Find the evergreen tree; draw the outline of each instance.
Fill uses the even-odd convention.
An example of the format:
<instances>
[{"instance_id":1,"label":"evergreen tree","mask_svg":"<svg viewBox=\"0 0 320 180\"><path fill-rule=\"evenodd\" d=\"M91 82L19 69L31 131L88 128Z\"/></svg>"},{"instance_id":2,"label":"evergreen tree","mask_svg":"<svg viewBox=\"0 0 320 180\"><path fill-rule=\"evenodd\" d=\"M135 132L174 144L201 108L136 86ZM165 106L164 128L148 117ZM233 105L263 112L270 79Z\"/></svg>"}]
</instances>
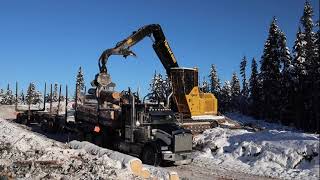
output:
<instances>
[{"instance_id":1,"label":"evergreen tree","mask_svg":"<svg viewBox=\"0 0 320 180\"><path fill-rule=\"evenodd\" d=\"M201 87L200 85L200 90L205 93L206 93L210 92L210 88L209 84L205 78L203 78L203 81Z\"/></svg>"},{"instance_id":2,"label":"evergreen tree","mask_svg":"<svg viewBox=\"0 0 320 180\"><path fill-rule=\"evenodd\" d=\"M0 104L7 105L11 105L15 103L15 99L13 93L12 95L12 90L11 92L10 87L8 83L7 89L3 96L2 97Z\"/></svg>"},{"instance_id":3,"label":"evergreen tree","mask_svg":"<svg viewBox=\"0 0 320 180\"><path fill-rule=\"evenodd\" d=\"M306 120L302 125L305 125L304 129L311 130L315 130L316 121L319 121L319 107L318 103L320 99L319 98L319 83L320 79L319 74L320 76L318 69L320 64L319 62L319 58L317 55L315 41L316 43L316 36L313 30L314 26L312 18L313 16L313 10L309 1L306 1L303 14L301 18L301 23L304 29L305 50L306 56L305 60L306 70L306 75L303 81L303 87L302 92L304 95L304 111L303 115Z\"/></svg>"},{"instance_id":4,"label":"evergreen tree","mask_svg":"<svg viewBox=\"0 0 320 180\"><path fill-rule=\"evenodd\" d=\"M34 104L39 104L43 103L42 94L40 91L36 91L34 95L33 105Z\"/></svg>"},{"instance_id":5,"label":"evergreen tree","mask_svg":"<svg viewBox=\"0 0 320 180\"><path fill-rule=\"evenodd\" d=\"M80 91L84 90L84 77L82 69L82 67L79 67L79 68L76 78L76 84L78 88L79 92Z\"/></svg>"},{"instance_id":6,"label":"evergreen tree","mask_svg":"<svg viewBox=\"0 0 320 180\"><path fill-rule=\"evenodd\" d=\"M320 131L320 113L319 109L320 109L319 105L320 99L320 90L319 92L320 86L320 78L319 80L320 74L320 36L320 20L317 21L316 27L318 28L316 36L315 47L316 57L315 62L317 69L316 67L315 75L313 76L318 77L314 83L315 83L315 88L314 88L316 100L314 100L314 108L315 116L314 120L313 127L316 127L315 131L319 133Z\"/></svg>"},{"instance_id":7,"label":"evergreen tree","mask_svg":"<svg viewBox=\"0 0 320 180\"><path fill-rule=\"evenodd\" d=\"M23 92L23 89L18 97L18 103L23 103L24 105L25 101L25 96Z\"/></svg>"},{"instance_id":8,"label":"evergreen tree","mask_svg":"<svg viewBox=\"0 0 320 180\"><path fill-rule=\"evenodd\" d=\"M231 94L232 94L231 91L231 86L229 81L225 81L223 87L221 89L220 101L219 102L220 112L227 112L231 110L231 97L232 99Z\"/></svg>"},{"instance_id":9,"label":"evergreen tree","mask_svg":"<svg viewBox=\"0 0 320 180\"><path fill-rule=\"evenodd\" d=\"M240 72L242 79L242 90L241 92L242 96L247 97L248 97L248 83L246 77L246 69L247 61L246 56L244 56L240 64Z\"/></svg>"},{"instance_id":10,"label":"evergreen tree","mask_svg":"<svg viewBox=\"0 0 320 180\"><path fill-rule=\"evenodd\" d=\"M280 58L281 74L281 78L280 85L281 83L280 94L281 92L280 99L280 119L284 124L289 125L294 117L293 112L293 108L294 101L293 103L294 93L294 85L293 81L294 73L294 69L291 62L292 60L290 52L286 42L286 37L284 33L280 32L279 48Z\"/></svg>"},{"instance_id":11,"label":"evergreen tree","mask_svg":"<svg viewBox=\"0 0 320 180\"><path fill-rule=\"evenodd\" d=\"M236 111L240 109L240 103L239 105L240 99L240 83L239 79L236 74L235 71L232 76L231 85L231 105L232 111Z\"/></svg>"},{"instance_id":12,"label":"evergreen tree","mask_svg":"<svg viewBox=\"0 0 320 180\"><path fill-rule=\"evenodd\" d=\"M41 93L40 92L36 90L36 87L34 83L30 83L28 88L27 93L25 97L25 99L28 105L29 104L39 104L43 102Z\"/></svg>"},{"instance_id":13,"label":"evergreen tree","mask_svg":"<svg viewBox=\"0 0 320 180\"><path fill-rule=\"evenodd\" d=\"M240 64L240 74L242 78L242 86L240 102L240 112L244 114L247 114L248 112L248 98L249 94L248 83L246 77L246 70L247 60L245 56L244 56Z\"/></svg>"},{"instance_id":14,"label":"evergreen tree","mask_svg":"<svg viewBox=\"0 0 320 180\"><path fill-rule=\"evenodd\" d=\"M0 92L0 97L4 95L4 91L1 87Z\"/></svg>"},{"instance_id":15,"label":"evergreen tree","mask_svg":"<svg viewBox=\"0 0 320 180\"><path fill-rule=\"evenodd\" d=\"M268 38L265 44L263 54L261 60L261 65L260 72L262 83L262 103L264 111L263 117L268 118L266 119L274 120L279 118L280 98L281 95L279 90L281 86L280 83L281 78L280 71L280 53L279 49L280 31L276 23L275 17L270 25Z\"/></svg>"},{"instance_id":16,"label":"evergreen tree","mask_svg":"<svg viewBox=\"0 0 320 180\"><path fill-rule=\"evenodd\" d=\"M249 98L249 104L250 114L254 116L256 118L260 118L261 116L262 109L261 108L261 84L259 81L259 77L257 63L255 59L255 58L252 59L251 68L251 74L249 82L249 89L250 93Z\"/></svg>"},{"instance_id":17,"label":"evergreen tree","mask_svg":"<svg viewBox=\"0 0 320 180\"><path fill-rule=\"evenodd\" d=\"M166 75L165 79L161 74L157 74L156 71L153 78L151 81L149 91L150 89L149 98L152 102L166 102L168 97L172 91L172 87L169 79Z\"/></svg>"},{"instance_id":18,"label":"evergreen tree","mask_svg":"<svg viewBox=\"0 0 320 180\"><path fill-rule=\"evenodd\" d=\"M307 73L306 60L306 54L305 47L306 41L304 40L305 36L302 32L300 26L296 35L296 38L293 49L293 61L294 71L293 82L294 92L295 96L293 105L294 107L295 126L300 129L304 123L300 120L304 119L304 113L305 109L304 104L304 81L306 77Z\"/></svg>"},{"instance_id":19,"label":"evergreen tree","mask_svg":"<svg viewBox=\"0 0 320 180\"><path fill-rule=\"evenodd\" d=\"M215 65L212 64L211 66L209 78L210 78L210 92L213 93L219 100L220 89L221 91L221 86L220 79L218 77L217 71Z\"/></svg>"},{"instance_id":20,"label":"evergreen tree","mask_svg":"<svg viewBox=\"0 0 320 180\"><path fill-rule=\"evenodd\" d=\"M52 99L53 102L58 102L59 97L58 86L58 85L59 84L55 83L53 88Z\"/></svg>"}]
</instances>

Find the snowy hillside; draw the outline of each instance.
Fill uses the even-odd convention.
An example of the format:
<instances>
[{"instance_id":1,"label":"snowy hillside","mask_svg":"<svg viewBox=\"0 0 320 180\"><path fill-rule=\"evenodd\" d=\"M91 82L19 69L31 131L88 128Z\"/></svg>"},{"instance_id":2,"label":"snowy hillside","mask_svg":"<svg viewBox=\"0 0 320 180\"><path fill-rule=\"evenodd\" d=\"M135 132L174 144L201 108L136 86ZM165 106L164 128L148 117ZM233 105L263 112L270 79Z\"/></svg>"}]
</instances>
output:
<instances>
[{"instance_id":1,"label":"snowy hillside","mask_svg":"<svg viewBox=\"0 0 320 180\"><path fill-rule=\"evenodd\" d=\"M302 133L294 130L290 131L289 128L274 124L266 123L262 121L258 122L251 118L231 113L230 117L242 123L254 123L263 128L264 130L257 132L252 132L242 129L235 130L219 128L211 129L206 131L202 134L195 137L195 147L200 150L196 154L195 163L204 164L209 166L213 164L240 171L263 176L288 179L319 179L319 135Z\"/></svg>"}]
</instances>

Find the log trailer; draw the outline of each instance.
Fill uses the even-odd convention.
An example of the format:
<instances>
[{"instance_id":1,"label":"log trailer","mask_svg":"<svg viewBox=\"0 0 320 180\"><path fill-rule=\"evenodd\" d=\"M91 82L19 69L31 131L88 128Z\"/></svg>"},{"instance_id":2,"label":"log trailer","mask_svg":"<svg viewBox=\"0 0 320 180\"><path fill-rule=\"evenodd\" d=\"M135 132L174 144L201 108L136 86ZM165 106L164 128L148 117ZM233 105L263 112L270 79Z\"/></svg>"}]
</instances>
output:
<instances>
[{"instance_id":1,"label":"log trailer","mask_svg":"<svg viewBox=\"0 0 320 180\"><path fill-rule=\"evenodd\" d=\"M45 98L46 92L46 84L45 84L43 100L44 102L43 107L38 109L32 109L31 107L31 103L28 103L28 109L19 109L18 104L18 82L16 82L16 95L15 93L16 98L15 107L15 111L17 112L16 117L16 122L23 124L29 124L33 122L38 122L43 113L45 113L45 106L46 96ZM32 100L30 96L27 101L31 102Z\"/></svg>"},{"instance_id":2,"label":"log trailer","mask_svg":"<svg viewBox=\"0 0 320 180\"><path fill-rule=\"evenodd\" d=\"M19 123L23 124L28 125L31 123L36 123L40 124L42 130L46 132L55 133L57 132L64 127L66 127L67 111L68 101L67 103L68 95L68 88L66 85L66 92L65 111L64 115L59 113L61 102L61 86L60 84L58 102L55 113L54 111L53 113L52 101L53 103L52 83L50 86L50 106L49 111L46 111L46 100L47 102L46 93L46 82L45 84L43 100L43 108L39 109L31 109L31 105L32 97L29 97L28 109L19 109L18 106L18 101L16 101L15 106L15 110L17 113L16 118L16 122ZM16 83L16 99L18 99L18 83Z\"/></svg>"}]
</instances>

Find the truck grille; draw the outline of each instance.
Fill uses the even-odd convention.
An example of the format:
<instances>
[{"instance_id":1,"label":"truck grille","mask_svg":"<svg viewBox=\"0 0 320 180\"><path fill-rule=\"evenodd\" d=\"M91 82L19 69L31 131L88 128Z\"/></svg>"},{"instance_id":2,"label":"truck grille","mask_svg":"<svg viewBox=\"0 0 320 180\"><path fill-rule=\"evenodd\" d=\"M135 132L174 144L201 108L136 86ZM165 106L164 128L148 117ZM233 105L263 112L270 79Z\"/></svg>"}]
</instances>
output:
<instances>
[{"instance_id":1,"label":"truck grille","mask_svg":"<svg viewBox=\"0 0 320 180\"><path fill-rule=\"evenodd\" d=\"M188 133L184 133L180 134L174 135L174 152L177 152L188 151L192 150L192 134Z\"/></svg>"}]
</instances>

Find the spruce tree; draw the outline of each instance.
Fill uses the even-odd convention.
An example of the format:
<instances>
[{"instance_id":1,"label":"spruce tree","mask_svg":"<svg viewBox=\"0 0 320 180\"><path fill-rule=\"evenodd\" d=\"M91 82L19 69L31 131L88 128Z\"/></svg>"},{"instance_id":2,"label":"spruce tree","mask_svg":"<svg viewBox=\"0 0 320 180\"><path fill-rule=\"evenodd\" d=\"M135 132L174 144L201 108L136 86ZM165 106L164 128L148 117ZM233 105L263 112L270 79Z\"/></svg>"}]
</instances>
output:
<instances>
[{"instance_id":1,"label":"spruce tree","mask_svg":"<svg viewBox=\"0 0 320 180\"><path fill-rule=\"evenodd\" d=\"M4 91L1 87L0 92L0 97L4 95Z\"/></svg>"},{"instance_id":2,"label":"spruce tree","mask_svg":"<svg viewBox=\"0 0 320 180\"><path fill-rule=\"evenodd\" d=\"M262 82L262 103L264 111L263 117L273 121L279 118L280 98L281 94L280 93L281 84L280 83L281 78L280 71L280 55L279 48L280 31L276 23L275 17L270 25L268 38L265 44L263 54L261 59L261 63L260 74Z\"/></svg>"},{"instance_id":3,"label":"spruce tree","mask_svg":"<svg viewBox=\"0 0 320 180\"><path fill-rule=\"evenodd\" d=\"M246 77L246 69L247 61L246 56L244 56L240 64L240 72L242 79L242 88L241 92L242 96L247 97L248 97L248 83Z\"/></svg>"},{"instance_id":4,"label":"spruce tree","mask_svg":"<svg viewBox=\"0 0 320 180\"><path fill-rule=\"evenodd\" d=\"M255 58L252 59L251 68L251 75L249 81L249 89L250 93L249 98L249 104L250 114L254 116L255 118L259 118L261 117L260 115L262 111L261 106L261 84L259 81L259 77L257 63L255 59Z\"/></svg>"},{"instance_id":5,"label":"spruce tree","mask_svg":"<svg viewBox=\"0 0 320 180\"><path fill-rule=\"evenodd\" d=\"M311 130L315 130L316 121L319 121L319 104L318 106L319 98L319 74L318 70L319 66L319 58L317 55L315 41L316 43L316 37L315 32L313 32L314 25L312 20L313 14L313 10L311 5L309 1L306 1L304 8L303 14L301 18L301 23L304 29L305 50L306 56L305 62L306 68L306 74L305 78L303 82L304 106L304 117L306 120L304 123L305 126L304 129Z\"/></svg>"},{"instance_id":6,"label":"spruce tree","mask_svg":"<svg viewBox=\"0 0 320 180\"><path fill-rule=\"evenodd\" d=\"M58 85L59 84L55 83L53 88L52 99L53 102L58 102L59 97L58 86Z\"/></svg>"},{"instance_id":7,"label":"spruce tree","mask_svg":"<svg viewBox=\"0 0 320 180\"><path fill-rule=\"evenodd\" d=\"M13 96L11 89L10 91L10 86L8 83L7 89L3 96L2 97L0 104L7 105L11 105L15 103L15 101L14 94Z\"/></svg>"},{"instance_id":8,"label":"spruce tree","mask_svg":"<svg viewBox=\"0 0 320 180\"><path fill-rule=\"evenodd\" d=\"M242 78L242 86L240 102L240 112L244 114L247 114L248 112L248 98L249 94L248 83L246 77L246 69L247 61L246 56L244 56L240 64L240 74Z\"/></svg>"},{"instance_id":9,"label":"spruce tree","mask_svg":"<svg viewBox=\"0 0 320 180\"><path fill-rule=\"evenodd\" d=\"M80 90L84 90L84 78L82 68L83 67L79 67L78 73L77 76L77 81L76 79L77 85L78 85Z\"/></svg>"},{"instance_id":10,"label":"spruce tree","mask_svg":"<svg viewBox=\"0 0 320 180\"><path fill-rule=\"evenodd\" d=\"M231 105L232 111L238 111L240 108L240 83L239 79L236 74L235 71L232 76L231 85Z\"/></svg>"},{"instance_id":11,"label":"spruce tree","mask_svg":"<svg viewBox=\"0 0 320 180\"><path fill-rule=\"evenodd\" d=\"M284 124L289 125L294 117L293 113L293 109L294 87L293 83L294 73L294 69L291 62L292 60L290 52L288 47L287 46L286 37L284 33L285 32L280 32L279 46L280 64L281 77L280 86L281 84L280 91L280 115L280 119Z\"/></svg>"},{"instance_id":12,"label":"spruce tree","mask_svg":"<svg viewBox=\"0 0 320 180\"><path fill-rule=\"evenodd\" d=\"M212 64L211 67L209 76L210 82L210 92L213 93L216 97L217 98L219 99L220 92L221 88L221 84L220 81L218 77L217 71L215 65Z\"/></svg>"},{"instance_id":13,"label":"spruce tree","mask_svg":"<svg viewBox=\"0 0 320 180\"><path fill-rule=\"evenodd\" d=\"M25 99L27 103L28 104L39 104L43 102L41 93L40 92L36 90L36 87L34 83L33 82L29 84L26 96L25 95Z\"/></svg>"},{"instance_id":14,"label":"spruce tree","mask_svg":"<svg viewBox=\"0 0 320 180\"><path fill-rule=\"evenodd\" d=\"M221 92L219 102L219 111L223 113L227 112L231 110L231 86L229 81L225 81L223 87L221 88Z\"/></svg>"},{"instance_id":15,"label":"spruce tree","mask_svg":"<svg viewBox=\"0 0 320 180\"><path fill-rule=\"evenodd\" d=\"M316 27L318 28L316 36L315 45L316 58L315 61L316 70L314 73L316 74L313 76L318 77L315 82L315 94L316 100L314 100L315 105L314 109L315 113L315 117L313 125L313 127L316 127L315 131L319 133L320 131L320 113L319 109L320 109L319 105L320 99L320 78L319 80L320 74L320 36L320 20L317 21Z\"/></svg>"},{"instance_id":16,"label":"spruce tree","mask_svg":"<svg viewBox=\"0 0 320 180\"><path fill-rule=\"evenodd\" d=\"M150 91L149 96L148 98L153 102L166 102L168 97L172 91L172 88L171 83L168 77L166 75L164 79L161 74L157 74L156 71L153 78L151 81L149 89Z\"/></svg>"},{"instance_id":17,"label":"spruce tree","mask_svg":"<svg viewBox=\"0 0 320 180\"><path fill-rule=\"evenodd\" d=\"M294 67L294 71L293 82L294 92L295 96L293 105L294 107L294 116L295 126L298 128L302 128L304 116L305 107L304 106L304 81L306 78L307 73L306 60L306 56L305 45L306 43L304 39L305 37L304 33L302 33L300 26L296 35L296 39L293 48L293 59L292 63Z\"/></svg>"},{"instance_id":18,"label":"spruce tree","mask_svg":"<svg viewBox=\"0 0 320 180\"><path fill-rule=\"evenodd\" d=\"M202 84L200 88L202 92L206 93L210 92L210 89L209 84L205 78L203 78L203 80Z\"/></svg>"},{"instance_id":19,"label":"spruce tree","mask_svg":"<svg viewBox=\"0 0 320 180\"><path fill-rule=\"evenodd\" d=\"M19 96L18 97L18 103L23 103L24 105L25 101L25 96L23 92L23 90L21 90L21 92Z\"/></svg>"}]
</instances>

